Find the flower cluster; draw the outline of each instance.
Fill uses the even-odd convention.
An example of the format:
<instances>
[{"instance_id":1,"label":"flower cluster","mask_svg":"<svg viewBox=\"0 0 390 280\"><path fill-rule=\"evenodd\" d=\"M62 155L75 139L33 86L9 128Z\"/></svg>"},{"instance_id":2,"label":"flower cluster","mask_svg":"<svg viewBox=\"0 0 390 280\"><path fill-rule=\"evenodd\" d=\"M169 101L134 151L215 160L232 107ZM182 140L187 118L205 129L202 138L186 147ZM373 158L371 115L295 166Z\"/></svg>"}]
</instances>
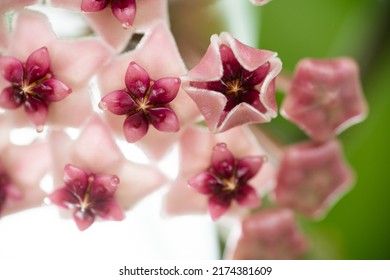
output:
<instances>
[{"instance_id":1,"label":"flower cluster","mask_svg":"<svg viewBox=\"0 0 390 280\"><path fill-rule=\"evenodd\" d=\"M282 62L276 52L257 48L244 44L227 32L211 35L210 44L196 65L189 69L183 61L170 28L167 0L96 1L92 0L51 0L39 5L39 11L30 7L41 0L3 1L0 6L0 211L2 215L40 205L45 201L71 215L80 230L85 230L98 220L121 221L136 203L158 188L166 187L162 212L168 215L203 214L208 212L213 222L240 224L238 234L230 238L224 257L236 259L282 259L303 257L308 248L308 243L295 218L295 211L314 219L324 215L336 198L352 186L353 172L342 155L342 147L335 137L347 127L364 119L367 110L360 83L357 64L351 58L305 59L299 62L292 78L288 81L280 114L308 134L309 140L284 147L276 146L261 130L261 124L270 122L279 115L275 96L278 76L282 70ZM44 12L48 6L68 10L82 17L90 32L76 38L64 38L57 34ZM176 145L179 149L179 173L171 180L165 174L169 166L158 167L155 163L167 156ZM29 132L34 140L27 144L17 146L9 137L14 130L35 127ZM150 164L141 164L124 155L126 147L136 144L149 159ZM42 185L42 179L48 176L53 180L53 190ZM252 1L253 5L263 5L270 1Z\"/></svg>"}]
</instances>

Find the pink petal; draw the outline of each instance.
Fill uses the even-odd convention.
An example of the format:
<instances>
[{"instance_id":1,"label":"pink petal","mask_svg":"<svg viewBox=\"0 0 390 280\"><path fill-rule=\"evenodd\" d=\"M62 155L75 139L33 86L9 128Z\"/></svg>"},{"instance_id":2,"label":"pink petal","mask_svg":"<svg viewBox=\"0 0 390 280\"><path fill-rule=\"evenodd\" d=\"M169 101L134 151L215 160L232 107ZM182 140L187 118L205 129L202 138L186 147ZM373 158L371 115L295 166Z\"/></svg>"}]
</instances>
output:
<instances>
[{"instance_id":1,"label":"pink petal","mask_svg":"<svg viewBox=\"0 0 390 280\"><path fill-rule=\"evenodd\" d=\"M82 0L81 6L81 10L84 12L96 12L102 10L107 7L109 1L107 0Z\"/></svg>"},{"instance_id":2,"label":"pink petal","mask_svg":"<svg viewBox=\"0 0 390 280\"><path fill-rule=\"evenodd\" d=\"M230 204L220 204L217 197L213 196L209 198L208 203L208 207L210 215L213 221L215 221L219 219L222 215L226 213L229 208Z\"/></svg>"},{"instance_id":3,"label":"pink petal","mask_svg":"<svg viewBox=\"0 0 390 280\"><path fill-rule=\"evenodd\" d=\"M42 126L46 123L48 114L48 106L42 101L33 97L28 97L25 102L24 105L25 111L30 121L36 126L38 130L40 130Z\"/></svg>"},{"instance_id":4,"label":"pink petal","mask_svg":"<svg viewBox=\"0 0 390 280\"><path fill-rule=\"evenodd\" d=\"M145 97L146 91L148 90L150 83L150 79L148 73L140 66L134 62L130 62L126 72L125 79L126 86L130 93L134 95L137 98L141 100Z\"/></svg>"},{"instance_id":5,"label":"pink petal","mask_svg":"<svg viewBox=\"0 0 390 280\"><path fill-rule=\"evenodd\" d=\"M218 143L213 149L211 160L211 165L212 167L218 175L220 175L225 178L231 178L233 174L234 170L235 160L232 154L228 149L226 144L224 143Z\"/></svg>"},{"instance_id":6,"label":"pink petal","mask_svg":"<svg viewBox=\"0 0 390 280\"><path fill-rule=\"evenodd\" d=\"M61 100L68 96L72 91L69 87L59 80L55 78L51 78L46 80L37 86L32 89L35 92L41 95L44 100L50 102L56 102Z\"/></svg>"},{"instance_id":7,"label":"pink petal","mask_svg":"<svg viewBox=\"0 0 390 280\"><path fill-rule=\"evenodd\" d=\"M46 47L43 47L39 49L30 54L30 55L27 60L26 65L27 80L28 84L30 84L44 77L50 70L51 61L50 58L48 51Z\"/></svg>"},{"instance_id":8,"label":"pink petal","mask_svg":"<svg viewBox=\"0 0 390 280\"><path fill-rule=\"evenodd\" d=\"M259 206L260 205L260 201L259 197L254 188L248 185L244 185L237 189L236 193L236 197L235 197L238 203L242 206L244 206L254 208Z\"/></svg>"},{"instance_id":9,"label":"pink petal","mask_svg":"<svg viewBox=\"0 0 390 280\"><path fill-rule=\"evenodd\" d=\"M240 180L244 180L246 181L250 179L256 175L259 171L263 164L266 160L266 157L262 157L250 156L251 157L246 157L240 160L239 161L237 165L237 178Z\"/></svg>"},{"instance_id":10,"label":"pink petal","mask_svg":"<svg viewBox=\"0 0 390 280\"><path fill-rule=\"evenodd\" d=\"M111 112L117 115L122 115L130 113L133 110L138 107L138 106L128 93L122 90L118 90L110 93L103 97L101 102L100 102L99 106L104 109L108 109Z\"/></svg>"},{"instance_id":11,"label":"pink petal","mask_svg":"<svg viewBox=\"0 0 390 280\"><path fill-rule=\"evenodd\" d=\"M178 93L180 87L181 81L179 78L162 78L154 82L152 89L151 89L148 102L152 104L166 104L174 100Z\"/></svg>"},{"instance_id":12,"label":"pink petal","mask_svg":"<svg viewBox=\"0 0 390 280\"><path fill-rule=\"evenodd\" d=\"M189 186L193 188L198 192L204 194L211 194L213 190L213 186L220 185L221 183L219 179L213 174L209 172L205 172L199 173L199 174L191 178L188 182Z\"/></svg>"},{"instance_id":13,"label":"pink petal","mask_svg":"<svg viewBox=\"0 0 390 280\"><path fill-rule=\"evenodd\" d=\"M80 231L83 231L90 227L93 223L95 219L95 215L89 210L88 209L84 211L82 210L76 210L73 214L74 222L75 220L76 224Z\"/></svg>"},{"instance_id":14,"label":"pink petal","mask_svg":"<svg viewBox=\"0 0 390 280\"><path fill-rule=\"evenodd\" d=\"M110 199L103 202L98 202L98 203L94 205L93 209L96 214L97 215L103 219L108 220L112 220L119 221L124 220L125 216L120 206L112 199Z\"/></svg>"},{"instance_id":15,"label":"pink petal","mask_svg":"<svg viewBox=\"0 0 390 280\"><path fill-rule=\"evenodd\" d=\"M141 111L127 117L123 125L124 134L127 141L131 143L137 142L139 140L146 135L147 132L149 127L149 124L145 117L143 112Z\"/></svg>"},{"instance_id":16,"label":"pink petal","mask_svg":"<svg viewBox=\"0 0 390 280\"><path fill-rule=\"evenodd\" d=\"M85 193L85 190L88 184L88 180L89 174L82 169L76 166L71 164L67 164L64 169L64 177L63 179L68 189L69 189L78 194L79 197L83 197Z\"/></svg>"},{"instance_id":17,"label":"pink petal","mask_svg":"<svg viewBox=\"0 0 390 280\"><path fill-rule=\"evenodd\" d=\"M70 190L66 187L61 187L63 188L58 189L51 193L48 197L49 198L51 203L58 206L63 208L68 209L72 208L74 204L78 203L79 201Z\"/></svg>"},{"instance_id":18,"label":"pink petal","mask_svg":"<svg viewBox=\"0 0 390 280\"><path fill-rule=\"evenodd\" d=\"M13 109L17 108L23 104L23 93L21 93L19 89L12 87L8 87L3 89L3 90L0 94L0 107L6 109Z\"/></svg>"},{"instance_id":19,"label":"pink petal","mask_svg":"<svg viewBox=\"0 0 390 280\"><path fill-rule=\"evenodd\" d=\"M90 199L94 201L97 200L103 200L107 198L111 198L114 194L121 180L117 177L119 176L112 175L108 175L98 174L94 179L91 190L90 195Z\"/></svg>"},{"instance_id":20,"label":"pink petal","mask_svg":"<svg viewBox=\"0 0 390 280\"><path fill-rule=\"evenodd\" d=\"M111 3L112 12L119 21L122 22L124 28L128 28L129 27L134 24L133 23L136 15L136 4L135 0L112 0Z\"/></svg>"},{"instance_id":21,"label":"pink petal","mask_svg":"<svg viewBox=\"0 0 390 280\"><path fill-rule=\"evenodd\" d=\"M162 107L160 108L151 108L147 110L149 114L151 124L158 130L160 131L167 132L175 132L179 131L180 127L180 125L177 117L175 113L169 108Z\"/></svg>"},{"instance_id":22,"label":"pink petal","mask_svg":"<svg viewBox=\"0 0 390 280\"><path fill-rule=\"evenodd\" d=\"M12 57L2 56L0 58L0 74L8 81L12 83L21 85L23 82L24 68L22 63L17 59Z\"/></svg>"}]
</instances>

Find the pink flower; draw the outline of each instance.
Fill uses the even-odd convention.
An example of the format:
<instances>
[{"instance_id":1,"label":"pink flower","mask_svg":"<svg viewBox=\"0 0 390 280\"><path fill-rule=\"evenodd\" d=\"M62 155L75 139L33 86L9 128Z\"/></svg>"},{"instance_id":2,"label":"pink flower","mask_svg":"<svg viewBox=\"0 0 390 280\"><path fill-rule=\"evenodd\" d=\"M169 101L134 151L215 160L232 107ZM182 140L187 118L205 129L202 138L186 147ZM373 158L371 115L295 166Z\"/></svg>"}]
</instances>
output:
<instances>
[{"instance_id":1,"label":"pink flower","mask_svg":"<svg viewBox=\"0 0 390 280\"><path fill-rule=\"evenodd\" d=\"M53 125L78 127L88 115L92 114L92 108L89 96L88 85L90 79L95 72L97 67L106 61L112 53L108 48L97 39L58 40L53 31L46 17L39 13L26 11L15 14L15 19L10 38L9 47L7 51L1 59L0 69L1 73L0 77L1 103L10 106L20 104L27 95L27 103L23 102L27 111L36 124L41 125L45 123ZM20 110L6 111L9 118L13 120L15 126L26 126L29 122L25 113ZM19 86L29 92L20 95L16 92ZM69 93L69 87L73 93L58 102L50 102L61 99ZM47 113L47 122L45 122L46 103L50 103ZM21 101L12 102L12 98L22 96ZM25 74L26 80L20 78ZM9 87L11 81L13 86ZM40 101L35 97L39 96ZM24 66L22 62L27 62Z\"/></svg>"},{"instance_id":2,"label":"pink flower","mask_svg":"<svg viewBox=\"0 0 390 280\"><path fill-rule=\"evenodd\" d=\"M180 82L178 78L187 72L179 53L173 37L167 25L162 22L158 22L150 28L139 43L136 49L114 57L98 74L98 83L103 102L110 103L111 109L117 113L127 114L136 119L129 119L124 123L125 118L105 111L103 116L115 134L132 142L142 137L137 143L143 148L147 155L155 159L161 159L179 137L181 132L175 133L166 133L161 131L177 131L178 127L183 128L194 121L198 114L198 110L186 93L179 86ZM144 110L139 110L142 106L138 105L135 99L142 105L142 102L155 106ZM118 107L112 108L117 100L122 100L125 106L123 110ZM128 92L134 91L132 99L126 94L117 91L124 88ZM138 114L129 114L131 110L138 108ZM154 119L146 122L145 120L150 117L151 112ZM133 129L138 120L141 127ZM103 97L111 92L117 92L109 97ZM131 130L137 131L136 135L131 135ZM141 114L146 111L149 117ZM148 123L154 125L148 128ZM156 108L161 108L157 111L153 112ZM143 136L147 129L147 135Z\"/></svg>"},{"instance_id":3,"label":"pink flower","mask_svg":"<svg viewBox=\"0 0 390 280\"><path fill-rule=\"evenodd\" d=\"M123 28L129 28L133 23L135 18L136 12L136 0L82 0L81 5L81 10L84 12L96 12L100 11L104 9L109 5L111 5L111 9L113 14L122 24Z\"/></svg>"},{"instance_id":4,"label":"pink flower","mask_svg":"<svg viewBox=\"0 0 390 280\"><path fill-rule=\"evenodd\" d=\"M359 76L358 66L354 61L348 58L340 58L327 60L305 59L299 62L292 80L291 87L282 104L282 114L288 119L295 123L305 131L313 140L320 141L326 141L350 126L361 121L366 117L367 111L367 107L366 102L363 96Z\"/></svg>"},{"instance_id":5,"label":"pink flower","mask_svg":"<svg viewBox=\"0 0 390 280\"><path fill-rule=\"evenodd\" d=\"M210 166L207 170L200 173L189 179L188 184L198 192L209 196L208 203L209 212L213 220L219 219L229 208L234 199L242 206L251 207L258 207L260 204L260 200L254 188L247 182L251 179L258 173L266 158L265 156L248 156L237 160L228 149L225 143L218 143L213 149L211 157L211 162Z\"/></svg>"},{"instance_id":6,"label":"pink flower","mask_svg":"<svg viewBox=\"0 0 390 280\"><path fill-rule=\"evenodd\" d=\"M117 221L120 221L124 219L124 214L122 210L115 200L114 195L120 181L117 176L104 174L95 174L72 165L69 164L65 166L64 173L65 171L64 178L65 186L55 191L48 196L51 202L61 207L68 209L73 209L73 217L79 229L84 230L91 226L95 219L95 215L105 219L109 219Z\"/></svg>"},{"instance_id":7,"label":"pink flower","mask_svg":"<svg viewBox=\"0 0 390 280\"><path fill-rule=\"evenodd\" d=\"M275 99L275 78L281 70L281 62L274 52L256 49L243 44L224 31L220 36L215 35L211 36L211 43L206 53L198 64L191 70L185 78L186 82L183 87L197 105L211 131L216 132L222 132L236 126L249 123L259 123L268 122L278 114Z\"/></svg>"},{"instance_id":8,"label":"pink flower","mask_svg":"<svg viewBox=\"0 0 390 280\"><path fill-rule=\"evenodd\" d=\"M184 132L179 141L179 174L172 184L164 200L164 211L169 215L196 214L210 212L212 219L217 218L229 209L227 214L240 215L249 208L238 207L234 204L228 205L233 198L239 200L243 205L254 207L258 205L260 197L272 186L275 173L274 168L270 162L264 162L265 153L249 129L241 127L237 127L220 134L211 134L205 128L197 127L189 127ZM230 162L229 166L237 167L240 162L240 168L231 172L237 177L235 182L230 173L219 169L223 162L223 155L227 155ZM218 204L219 198L226 198L226 204ZM241 158L241 162L236 160L232 164L232 154L237 158ZM226 143L229 152L223 144L217 146L216 150L212 149L219 143ZM233 183L236 183L234 191L227 188L233 189ZM215 187L213 195L211 190ZM216 170L211 166L216 165ZM213 179L217 181L213 185ZM247 180L251 180L248 186ZM220 189L225 189L225 192Z\"/></svg>"},{"instance_id":9,"label":"pink flower","mask_svg":"<svg viewBox=\"0 0 390 280\"><path fill-rule=\"evenodd\" d=\"M169 22L168 15L168 5L167 0L143 0L139 1L133 0L104 0L100 1L94 0L50 0L51 4L57 7L61 7L78 11L85 10L84 16L95 32L118 51L124 50L134 32L142 33L147 31L152 24L156 21L162 21ZM99 12L94 12L90 9L102 8ZM111 9L103 8L110 4L111 2Z\"/></svg>"},{"instance_id":10,"label":"pink flower","mask_svg":"<svg viewBox=\"0 0 390 280\"><path fill-rule=\"evenodd\" d=\"M310 217L317 217L324 214L325 211L332 203L336 199L351 186L353 179L353 175L351 170L343 158L340 144L335 140L333 140L322 144L308 143L298 144L291 146L286 149L279 168L277 178L277 182L275 190L275 195L277 203L299 211Z\"/></svg>"},{"instance_id":11,"label":"pink flower","mask_svg":"<svg viewBox=\"0 0 390 280\"><path fill-rule=\"evenodd\" d=\"M40 189L40 182L45 175L49 172L51 161L50 151L46 142L34 142L27 146L19 146L8 144L2 147L0 159L0 210L2 215L8 214L30 208L40 206L43 202L45 195L44 191Z\"/></svg>"},{"instance_id":12,"label":"pink flower","mask_svg":"<svg viewBox=\"0 0 390 280\"><path fill-rule=\"evenodd\" d=\"M238 240L235 244L228 244L228 250L227 257L233 259L265 259L275 260L294 259L302 258L307 250L307 242L297 225L293 213L287 209L272 209L257 213L244 219L241 226L241 233Z\"/></svg>"},{"instance_id":13,"label":"pink flower","mask_svg":"<svg viewBox=\"0 0 390 280\"><path fill-rule=\"evenodd\" d=\"M128 142L135 142L145 136L148 130L150 123L158 130L165 132L177 132L180 126L178 119L174 111L170 108L169 104L177 95L181 82L179 78L168 78L170 77L161 78L155 81L151 80L149 76L145 70L134 62L130 62L126 72L125 79L126 89L122 90L117 90L106 95L99 104L100 107L104 108L117 115L127 115L123 125L124 133L125 137Z\"/></svg>"},{"instance_id":14,"label":"pink flower","mask_svg":"<svg viewBox=\"0 0 390 280\"><path fill-rule=\"evenodd\" d=\"M1 92L0 99L0 107L7 109L16 109L23 105L25 111L32 123L36 126L38 130L42 129L47 120L48 112L48 108L51 102L56 102L61 100L71 93L71 89L55 77L51 70L51 63L49 53L45 46L31 53L24 64L16 58L4 56L0 57L0 67L1 73L5 80L10 81L10 86L6 88Z\"/></svg>"},{"instance_id":15,"label":"pink flower","mask_svg":"<svg viewBox=\"0 0 390 280\"><path fill-rule=\"evenodd\" d=\"M142 198L165 183L165 178L156 168L131 162L125 159L122 152L115 143L107 127L95 114L84 124L77 139L72 141L63 131L53 131L50 135L50 140L54 164L54 178L55 186L62 185L63 171L65 165L65 187L60 191L56 191L50 197L53 203L62 206L72 207L76 209L73 217L81 230L85 229L94 221L93 217L97 215L104 219L120 220L122 218L121 209L125 210L130 208ZM88 185L91 192L94 187L98 189L101 182L106 192L103 204L94 208L93 200L100 199L99 195L88 196ZM76 192L80 199L71 201L71 195L65 195L74 184L72 183L82 178L83 188L78 190L72 189L72 193ZM86 212L83 216L80 212ZM72 201L72 205L67 204Z\"/></svg>"}]
</instances>

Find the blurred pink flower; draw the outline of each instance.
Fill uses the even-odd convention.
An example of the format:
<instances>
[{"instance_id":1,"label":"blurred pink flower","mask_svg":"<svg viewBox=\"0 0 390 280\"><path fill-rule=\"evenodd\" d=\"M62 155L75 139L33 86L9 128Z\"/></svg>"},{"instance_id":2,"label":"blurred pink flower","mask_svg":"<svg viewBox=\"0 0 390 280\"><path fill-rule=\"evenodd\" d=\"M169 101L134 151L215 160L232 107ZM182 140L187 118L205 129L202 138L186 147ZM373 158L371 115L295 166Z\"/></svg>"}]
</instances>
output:
<instances>
[{"instance_id":1,"label":"blurred pink flower","mask_svg":"<svg viewBox=\"0 0 390 280\"><path fill-rule=\"evenodd\" d=\"M260 6L264 5L270 2L272 0L250 0L252 4Z\"/></svg>"},{"instance_id":2,"label":"blurred pink flower","mask_svg":"<svg viewBox=\"0 0 390 280\"><path fill-rule=\"evenodd\" d=\"M220 36L215 35L211 36L211 44L199 64L189 71L187 76L183 78L183 87L197 105L211 131L216 132L222 132L236 126L249 123L259 123L268 122L277 115L277 106L275 100L275 79L281 70L282 64L276 53L269 51L256 49L243 44L224 31Z\"/></svg>"},{"instance_id":3,"label":"blurred pink flower","mask_svg":"<svg viewBox=\"0 0 390 280\"><path fill-rule=\"evenodd\" d=\"M297 66L292 80L290 89L285 98L282 105L282 114L288 119L295 123L305 131L313 140L320 141L326 141L350 126L361 121L366 117L367 111L367 106L362 91L359 75L358 65L352 59L346 58L339 58L337 59L320 60L314 59L305 59L299 62Z\"/></svg>"},{"instance_id":4,"label":"blurred pink flower","mask_svg":"<svg viewBox=\"0 0 390 280\"><path fill-rule=\"evenodd\" d=\"M277 203L301 212L310 217L317 217L323 214L336 199L350 187L353 181L353 173L345 161L342 154L341 145L335 140L333 140L322 144L308 143L302 143L293 145L287 148L281 161L277 177L277 182L275 190L275 195Z\"/></svg>"},{"instance_id":5,"label":"blurred pink flower","mask_svg":"<svg viewBox=\"0 0 390 280\"><path fill-rule=\"evenodd\" d=\"M1 72L0 79L1 99L4 100L4 95L9 95L10 79L14 84L18 75L20 76L23 68L31 72L33 85L36 79L40 80L40 76L45 72L54 74L56 78L72 90L72 94L59 102L51 103L48 111L47 124L63 126L80 126L84 119L92 113L92 109L88 89L88 84L97 67L104 63L113 53L106 46L97 39L58 40L55 35L46 17L39 13L28 11L24 11L16 14L8 49L4 54L15 59L2 57L0 66ZM36 87L47 96L47 90L51 87L55 93L51 98L57 99L65 94L68 90L56 81L49 79ZM22 110L14 110L5 112L13 121L15 126L25 126L29 122ZM32 63L28 63L23 67L19 61L28 61L29 56ZM41 67L40 73L33 72L38 70L37 66ZM32 84L27 89L32 90ZM74 114L75 110L79 113ZM33 52L34 56L30 57Z\"/></svg>"},{"instance_id":6,"label":"blurred pink flower","mask_svg":"<svg viewBox=\"0 0 390 280\"><path fill-rule=\"evenodd\" d=\"M111 7L121 7L123 3L126 7L130 7L130 9L124 9L129 12L129 14L125 13L120 13L121 9L115 9L118 16L119 14L119 21L113 13L114 9L104 9L98 12L89 12L83 14L89 23L94 31L113 47L117 50L120 51L124 50L134 32L142 33L146 32L155 21L163 21L167 23L169 22L168 15L168 5L167 0L143 0L139 1L133 0L127 0L123 1L115 0L110 1L108 0L99 1L93 0L89 0L86 2L100 2L99 4L107 6L108 2L111 2ZM50 0L50 3L54 6L78 11L82 11L82 0ZM125 29L121 23L125 24Z\"/></svg>"},{"instance_id":7,"label":"blurred pink flower","mask_svg":"<svg viewBox=\"0 0 390 280\"><path fill-rule=\"evenodd\" d=\"M239 259L243 260L256 259L271 260L298 259L303 257L307 249L307 241L297 226L294 215L289 209L273 209L260 212L247 217L242 221L241 232L238 241L234 241L234 244L228 244L228 249L226 257L230 259Z\"/></svg>"},{"instance_id":8,"label":"blurred pink flower","mask_svg":"<svg viewBox=\"0 0 390 280\"><path fill-rule=\"evenodd\" d=\"M210 160L213 156L213 147L218 143L226 143L227 147L236 158L241 158L254 159L253 167L262 167L250 181L250 185L254 188L246 192L248 200L242 200L243 203L248 202L250 206L255 206L259 201L254 196L260 197L273 186L275 173L274 166L269 162L262 163L264 159L265 153L249 129L241 127L237 127L223 133L217 134L211 134L205 128L199 127L189 127L183 134L179 142L179 172L177 178L173 181L167 194L164 199L164 210L166 214L171 215L196 214L205 214L209 208L213 220L226 211L226 207L212 207L217 205L213 202L210 209L209 204L209 197L197 192L203 190L204 184L199 184L199 177L193 177L199 174L206 174L203 172L210 167ZM237 204L232 204L227 214L240 215L247 211L247 208L237 207ZM239 174L241 179L249 179L243 174ZM199 191L189 187L188 181L192 179L189 183ZM252 175L256 172L248 172Z\"/></svg>"},{"instance_id":9,"label":"blurred pink flower","mask_svg":"<svg viewBox=\"0 0 390 280\"><path fill-rule=\"evenodd\" d=\"M94 114L82 127L80 134L76 140L71 140L68 135L61 131L53 131L50 135L50 141L54 164L54 180L55 186L59 186L63 185L63 175L64 165L71 168L65 168L65 176L68 172L73 172L72 166L76 166L78 170L83 170L77 173L83 175L87 179L93 174L110 174L110 176L102 178L114 178L116 191L115 192L115 199L122 210L129 209L145 196L164 184L166 180L164 176L154 167L134 163L125 159L121 150L119 149L105 124ZM117 220L120 216L118 210L115 203L113 211ZM80 223L82 229L89 223ZM116 177L120 183L116 184ZM58 203L57 196L54 200ZM59 198L64 198L61 194ZM105 213L102 218L106 218ZM89 218L92 216L87 216L84 218Z\"/></svg>"},{"instance_id":10,"label":"blurred pink flower","mask_svg":"<svg viewBox=\"0 0 390 280\"><path fill-rule=\"evenodd\" d=\"M166 123L160 121L155 123L157 126L149 127L147 134L136 144L141 146L147 155L155 159L161 159L179 137L182 130L185 126L195 121L196 116L199 114L196 107L185 92L179 88L175 98L174 95L179 82L178 78L186 73L186 69L178 51L175 41L167 25L162 22L158 22L147 32L134 50L124 53L113 58L98 74L98 81L100 92L105 102L112 97L103 97L108 94L127 87L127 92L139 83L138 89L149 86L144 83L148 80L151 81L156 81L151 89L166 89L168 94L162 95L162 100L151 100L155 104L166 104L169 100L174 97L172 101L169 101L169 108L176 114L180 127L180 132L174 133L167 133L157 130L175 131L178 125L170 113L170 120L174 120ZM103 115L113 132L120 137L124 139L124 134L131 142L135 141L128 131L124 133L124 122L125 118L105 111ZM130 105L131 101L127 97L127 105ZM142 81L136 80L142 76ZM173 79L164 79L169 76ZM142 131L145 132L145 127L144 125ZM137 138L143 134L137 134ZM140 117L139 113L134 115ZM159 125L163 123L165 127ZM168 116L165 110L165 116ZM165 126L167 123L170 127Z\"/></svg>"}]
</instances>

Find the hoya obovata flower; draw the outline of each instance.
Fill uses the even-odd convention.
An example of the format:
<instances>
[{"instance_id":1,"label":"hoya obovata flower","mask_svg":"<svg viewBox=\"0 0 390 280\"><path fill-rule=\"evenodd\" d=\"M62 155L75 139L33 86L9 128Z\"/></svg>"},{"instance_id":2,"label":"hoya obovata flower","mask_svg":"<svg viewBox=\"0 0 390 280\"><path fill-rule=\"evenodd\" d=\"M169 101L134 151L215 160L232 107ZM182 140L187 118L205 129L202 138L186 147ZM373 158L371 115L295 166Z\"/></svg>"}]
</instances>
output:
<instances>
[{"instance_id":1,"label":"hoya obovata flower","mask_svg":"<svg viewBox=\"0 0 390 280\"><path fill-rule=\"evenodd\" d=\"M117 115L125 115L127 116L123 126L125 137L128 142L135 142L142 138L147 132L149 128L149 124L152 124L157 130L165 132L176 132L180 129L179 121L174 111L170 108L169 103L174 100L178 92L181 82L180 78L172 78L168 77L159 79L155 81L151 80L147 72L140 66L134 62L130 62L126 72L125 79L126 88L122 90L118 90L110 93L103 98L99 105L100 108L107 109L111 112Z\"/></svg>"},{"instance_id":2,"label":"hoya obovata flower","mask_svg":"<svg viewBox=\"0 0 390 280\"><path fill-rule=\"evenodd\" d=\"M109 5L111 5L112 12L117 19L121 22L124 28L129 28L133 24L136 14L136 0L83 0L81 4L81 10L84 12L95 12L100 11L104 9Z\"/></svg>"},{"instance_id":3,"label":"hoya obovata flower","mask_svg":"<svg viewBox=\"0 0 390 280\"><path fill-rule=\"evenodd\" d=\"M275 78L281 70L281 62L274 52L252 48L243 44L226 33L222 33L219 37L215 34L211 38L211 43L206 53L200 62L187 75L184 88L197 105L210 129L215 132L221 132L236 126L248 123L259 123L268 122L278 114L275 99Z\"/></svg>"},{"instance_id":4,"label":"hoya obovata flower","mask_svg":"<svg viewBox=\"0 0 390 280\"><path fill-rule=\"evenodd\" d=\"M87 171L73 165L69 164L65 166L64 178L65 186L58 189L48 196L52 203L67 209L73 209L73 217L79 229L84 230L91 226L97 215L103 219L120 221L124 219L124 214L115 199L114 195L120 182L119 178L115 175L97 174Z\"/></svg>"},{"instance_id":5,"label":"hoya obovata flower","mask_svg":"<svg viewBox=\"0 0 390 280\"><path fill-rule=\"evenodd\" d=\"M191 178L188 182L189 186L193 188L198 192L209 196L208 205L210 214L213 220L217 220L221 216L227 211L231 204L232 200L236 200L241 206L256 207L260 205L260 200L254 188L247 182L257 174L266 159L266 156L250 156L239 159L235 159L224 143L218 143L213 149L210 166L207 170L200 173Z\"/></svg>"},{"instance_id":6,"label":"hoya obovata flower","mask_svg":"<svg viewBox=\"0 0 390 280\"><path fill-rule=\"evenodd\" d=\"M42 47L31 54L27 59L26 64L13 57L5 56L0 57L0 67L1 73L5 80L11 83L11 85L3 89L0 95L0 107L7 109L16 109L23 105L28 117L35 125L40 132L47 119L49 106L51 102L56 102L61 100L71 93L71 89L55 77L50 68L51 64L50 56L46 47Z\"/></svg>"}]
</instances>

